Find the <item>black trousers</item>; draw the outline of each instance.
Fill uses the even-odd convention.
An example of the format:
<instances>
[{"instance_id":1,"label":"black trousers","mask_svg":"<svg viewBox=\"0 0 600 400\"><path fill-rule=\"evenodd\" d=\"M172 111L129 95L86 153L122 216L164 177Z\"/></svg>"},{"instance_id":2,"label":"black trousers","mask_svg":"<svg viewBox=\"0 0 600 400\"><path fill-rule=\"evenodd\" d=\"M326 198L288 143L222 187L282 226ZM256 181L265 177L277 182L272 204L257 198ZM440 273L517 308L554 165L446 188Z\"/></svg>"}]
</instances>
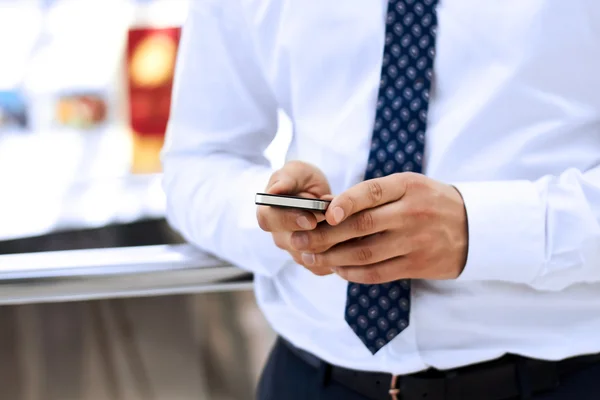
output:
<instances>
[{"instance_id":1,"label":"black trousers","mask_svg":"<svg viewBox=\"0 0 600 400\"><path fill-rule=\"evenodd\" d=\"M257 391L257 400L371 400L337 383L326 379L325 369L318 370L307 364L293 353L282 341L278 340L272 350L262 374ZM586 368L564 378L560 386L553 392L533 397L537 400L600 400L600 363Z\"/></svg>"}]
</instances>

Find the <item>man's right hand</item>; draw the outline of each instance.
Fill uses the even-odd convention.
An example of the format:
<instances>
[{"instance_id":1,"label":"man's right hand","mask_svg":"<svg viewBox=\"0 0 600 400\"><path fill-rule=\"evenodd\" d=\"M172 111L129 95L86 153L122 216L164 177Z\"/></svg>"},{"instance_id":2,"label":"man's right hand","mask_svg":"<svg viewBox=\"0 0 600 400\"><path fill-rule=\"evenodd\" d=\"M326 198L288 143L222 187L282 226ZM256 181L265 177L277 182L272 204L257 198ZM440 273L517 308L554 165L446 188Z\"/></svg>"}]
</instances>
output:
<instances>
[{"instance_id":1,"label":"man's right hand","mask_svg":"<svg viewBox=\"0 0 600 400\"><path fill-rule=\"evenodd\" d=\"M317 224L325 219L322 213L265 206L258 206L257 217L259 225L264 231L271 232L275 243L278 247L289 252L297 263L302 264L301 252L294 250L291 244L291 239L293 232L311 230L316 228ZM291 195L311 198L332 199L331 191L327 180L323 173L315 166L299 161L290 161L281 169L277 171L272 175L265 192L271 194ZM332 273L331 268L313 268L312 272L318 275L327 275Z\"/></svg>"}]
</instances>

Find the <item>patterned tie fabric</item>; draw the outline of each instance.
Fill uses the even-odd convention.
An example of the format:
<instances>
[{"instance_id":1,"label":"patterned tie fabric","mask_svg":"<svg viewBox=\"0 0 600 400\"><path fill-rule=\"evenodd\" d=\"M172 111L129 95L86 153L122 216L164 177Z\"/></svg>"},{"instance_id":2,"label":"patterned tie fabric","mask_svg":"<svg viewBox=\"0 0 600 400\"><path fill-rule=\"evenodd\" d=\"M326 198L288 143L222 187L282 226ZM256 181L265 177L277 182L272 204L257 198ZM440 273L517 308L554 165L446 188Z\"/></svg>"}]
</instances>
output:
<instances>
[{"instance_id":1,"label":"patterned tie fabric","mask_svg":"<svg viewBox=\"0 0 600 400\"><path fill-rule=\"evenodd\" d=\"M435 9L437 0L389 0L386 21L385 46L374 130L365 179L371 179L399 172L422 172L422 165L429 97L433 70L437 21ZM401 280L384 284L366 285L352 283L348 285L345 319L367 348L374 354L401 332L409 325L410 297L410 280Z\"/></svg>"}]
</instances>

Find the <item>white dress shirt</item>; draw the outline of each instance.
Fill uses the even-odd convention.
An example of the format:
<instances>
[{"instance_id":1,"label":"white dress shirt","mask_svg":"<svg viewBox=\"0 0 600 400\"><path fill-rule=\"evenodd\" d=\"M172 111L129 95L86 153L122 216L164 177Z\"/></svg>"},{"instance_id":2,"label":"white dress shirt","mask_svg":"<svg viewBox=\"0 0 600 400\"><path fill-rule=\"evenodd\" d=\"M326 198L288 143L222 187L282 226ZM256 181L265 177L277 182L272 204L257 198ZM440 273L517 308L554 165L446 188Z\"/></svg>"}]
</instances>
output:
<instances>
[{"instance_id":1,"label":"white dress shirt","mask_svg":"<svg viewBox=\"0 0 600 400\"><path fill-rule=\"evenodd\" d=\"M193 4L183 35L177 69L173 108L164 158L169 221L192 243L255 273L258 302L275 330L292 342L334 364L350 368L403 374L431 367L445 369L496 358L507 352L554 360L585 353L600 352L600 28L600 0L549 1L545 0L442 0L438 8L439 23L434 84L429 110L424 173L432 178L456 185L463 195L468 216L470 242L467 265L457 281L414 281L410 327L373 356L343 320L347 282L335 275L318 278L273 244L270 234L260 231L255 216L254 194L264 189L273 170L263 153L276 134L278 108L292 120L293 136L287 158L305 160L323 169L335 195L363 179L373 127L381 68L387 0L196 0Z\"/></svg>"}]
</instances>

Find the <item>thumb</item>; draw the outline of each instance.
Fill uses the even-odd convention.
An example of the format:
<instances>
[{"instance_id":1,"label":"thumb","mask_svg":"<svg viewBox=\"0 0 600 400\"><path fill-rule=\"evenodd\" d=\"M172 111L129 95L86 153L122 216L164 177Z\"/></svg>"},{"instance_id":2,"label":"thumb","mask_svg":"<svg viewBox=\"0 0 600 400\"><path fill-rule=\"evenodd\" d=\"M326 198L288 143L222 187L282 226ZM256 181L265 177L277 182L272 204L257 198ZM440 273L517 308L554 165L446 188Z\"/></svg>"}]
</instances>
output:
<instances>
[{"instance_id":1,"label":"thumb","mask_svg":"<svg viewBox=\"0 0 600 400\"><path fill-rule=\"evenodd\" d=\"M267 186L267 194L291 194L297 191L298 182L292 178L288 176L280 176L275 180Z\"/></svg>"},{"instance_id":2,"label":"thumb","mask_svg":"<svg viewBox=\"0 0 600 400\"><path fill-rule=\"evenodd\" d=\"M288 162L280 169L273 174L267 187L267 193L272 194L295 194L303 190L303 181L306 180L307 169L304 163L298 162Z\"/></svg>"},{"instance_id":3,"label":"thumb","mask_svg":"<svg viewBox=\"0 0 600 400\"><path fill-rule=\"evenodd\" d=\"M272 175L270 182L267 188L267 193L272 194L296 194L302 192L312 193L314 197L320 197L321 195L330 193L329 185L325 176L316 166L299 161L290 161Z\"/></svg>"}]
</instances>

